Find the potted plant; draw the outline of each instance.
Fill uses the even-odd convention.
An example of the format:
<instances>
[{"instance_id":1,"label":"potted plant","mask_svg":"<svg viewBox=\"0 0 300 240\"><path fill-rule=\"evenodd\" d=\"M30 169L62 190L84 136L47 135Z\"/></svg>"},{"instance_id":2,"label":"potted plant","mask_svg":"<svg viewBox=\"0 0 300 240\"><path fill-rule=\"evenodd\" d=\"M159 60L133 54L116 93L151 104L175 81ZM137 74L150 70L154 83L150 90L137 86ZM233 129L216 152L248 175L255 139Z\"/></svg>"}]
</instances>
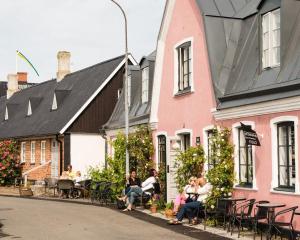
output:
<instances>
[{"instance_id":1,"label":"potted plant","mask_svg":"<svg viewBox=\"0 0 300 240\"><path fill-rule=\"evenodd\" d=\"M173 207L173 204L174 206L173 202L174 201L171 202L166 204L165 209L165 216L168 218L172 218L173 216L173 209L172 211Z\"/></svg>"},{"instance_id":2,"label":"potted plant","mask_svg":"<svg viewBox=\"0 0 300 240\"><path fill-rule=\"evenodd\" d=\"M157 213L157 209L158 207L157 200L155 199L150 199L149 201L150 209L151 213Z\"/></svg>"}]
</instances>

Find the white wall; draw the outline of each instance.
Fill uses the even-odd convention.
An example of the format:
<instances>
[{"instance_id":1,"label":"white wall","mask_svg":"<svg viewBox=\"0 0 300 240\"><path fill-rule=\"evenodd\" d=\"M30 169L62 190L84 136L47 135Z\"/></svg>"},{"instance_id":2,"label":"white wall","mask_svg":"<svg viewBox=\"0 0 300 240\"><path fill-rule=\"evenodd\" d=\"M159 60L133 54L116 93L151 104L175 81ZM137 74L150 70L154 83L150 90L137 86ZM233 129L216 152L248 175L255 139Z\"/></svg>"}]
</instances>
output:
<instances>
[{"instance_id":1,"label":"white wall","mask_svg":"<svg viewBox=\"0 0 300 240\"><path fill-rule=\"evenodd\" d=\"M71 163L74 171L81 171L83 177L85 174L86 176L89 166L100 166L98 165L104 166L105 162L105 140L98 134L76 134L72 133L70 141Z\"/></svg>"}]
</instances>

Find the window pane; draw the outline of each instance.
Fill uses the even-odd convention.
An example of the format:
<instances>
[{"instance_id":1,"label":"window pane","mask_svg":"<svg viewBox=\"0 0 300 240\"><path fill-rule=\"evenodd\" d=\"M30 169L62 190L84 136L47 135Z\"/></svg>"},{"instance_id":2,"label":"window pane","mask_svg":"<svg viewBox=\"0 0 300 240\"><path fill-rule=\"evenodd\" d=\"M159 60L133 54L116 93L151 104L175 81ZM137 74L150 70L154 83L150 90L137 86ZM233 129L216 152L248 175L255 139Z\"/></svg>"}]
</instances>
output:
<instances>
[{"instance_id":1,"label":"window pane","mask_svg":"<svg viewBox=\"0 0 300 240\"><path fill-rule=\"evenodd\" d=\"M246 149L244 148L240 148L240 164L246 164L246 160L247 162L246 157Z\"/></svg>"},{"instance_id":2,"label":"window pane","mask_svg":"<svg viewBox=\"0 0 300 240\"><path fill-rule=\"evenodd\" d=\"M269 31L269 14L265 14L263 17L262 22L263 29L263 33L264 33Z\"/></svg>"},{"instance_id":3,"label":"window pane","mask_svg":"<svg viewBox=\"0 0 300 240\"><path fill-rule=\"evenodd\" d=\"M184 48L183 51L183 56L184 54L183 60L186 61L190 58L189 57L188 58L189 48Z\"/></svg>"},{"instance_id":4,"label":"window pane","mask_svg":"<svg viewBox=\"0 0 300 240\"><path fill-rule=\"evenodd\" d=\"M287 134L286 127L284 126L280 126L282 127L278 127L278 140L279 146L284 145L286 145L287 138Z\"/></svg>"},{"instance_id":5,"label":"window pane","mask_svg":"<svg viewBox=\"0 0 300 240\"><path fill-rule=\"evenodd\" d=\"M279 181L280 181L279 185L283 186L287 186L288 182L287 181L287 168L285 167L279 167Z\"/></svg>"},{"instance_id":6,"label":"window pane","mask_svg":"<svg viewBox=\"0 0 300 240\"><path fill-rule=\"evenodd\" d=\"M287 165L287 148L285 146L281 146L280 148L279 146L279 164L282 165Z\"/></svg>"},{"instance_id":7,"label":"window pane","mask_svg":"<svg viewBox=\"0 0 300 240\"><path fill-rule=\"evenodd\" d=\"M189 75L185 75L184 78L184 88L186 88L190 85L188 83L189 77Z\"/></svg>"},{"instance_id":8,"label":"window pane","mask_svg":"<svg viewBox=\"0 0 300 240\"><path fill-rule=\"evenodd\" d=\"M188 65L188 61L186 61L186 63L185 61L183 66L184 68L184 73L183 71L184 75L185 75L189 73Z\"/></svg>"},{"instance_id":9,"label":"window pane","mask_svg":"<svg viewBox=\"0 0 300 240\"><path fill-rule=\"evenodd\" d=\"M280 27L280 11L279 9L275 11L273 11L273 29L279 29Z\"/></svg>"},{"instance_id":10,"label":"window pane","mask_svg":"<svg viewBox=\"0 0 300 240\"><path fill-rule=\"evenodd\" d=\"M269 49L269 36L270 36L269 32L265 33L263 35L263 50Z\"/></svg>"}]
</instances>

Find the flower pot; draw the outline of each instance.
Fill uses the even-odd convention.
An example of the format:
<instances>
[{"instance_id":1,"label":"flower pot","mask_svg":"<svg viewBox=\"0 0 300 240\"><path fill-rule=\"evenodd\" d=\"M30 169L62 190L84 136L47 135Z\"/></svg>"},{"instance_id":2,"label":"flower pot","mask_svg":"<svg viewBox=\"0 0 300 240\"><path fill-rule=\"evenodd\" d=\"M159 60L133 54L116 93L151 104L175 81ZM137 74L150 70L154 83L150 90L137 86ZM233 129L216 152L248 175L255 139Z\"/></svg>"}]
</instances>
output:
<instances>
[{"instance_id":1,"label":"flower pot","mask_svg":"<svg viewBox=\"0 0 300 240\"><path fill-rule=\"evenodd\" d=\"M151 205L150 209L151 213L157 213L157 205Z\"/></svg>"},{"instance_id":2,"label":"flower pot","mask_svg":"<svg viewBox=\"0 0 300 240\"><path fill-rule=\"evenodd\" d=\"M172 218L173 216L173 210L171 209L165 209L165 216L168 218Z\"/></svg>"}]
</instances>

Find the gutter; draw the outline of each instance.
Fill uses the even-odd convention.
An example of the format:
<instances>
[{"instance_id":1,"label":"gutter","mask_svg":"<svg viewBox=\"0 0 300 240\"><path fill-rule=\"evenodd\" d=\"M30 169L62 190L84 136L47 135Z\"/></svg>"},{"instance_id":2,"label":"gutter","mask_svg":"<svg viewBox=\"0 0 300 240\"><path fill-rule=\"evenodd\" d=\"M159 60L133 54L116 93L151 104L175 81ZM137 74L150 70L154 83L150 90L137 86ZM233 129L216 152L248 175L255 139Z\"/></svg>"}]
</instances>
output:
<instances>
[{"instance_id":1,"label":"gutter","mask_svg":"<svg viewBox=\"0 0 300 240\"><path fill-rule=\"evenodd\" d=\"M62 148L62 141L58 139L59 134L56 134L56 140L59 144L60 148L59 147L60 151L60 177L62 174L62 169L63 163L62 159L63 155L62 157L63 153Z\"/></svg>"}]
</instances>

